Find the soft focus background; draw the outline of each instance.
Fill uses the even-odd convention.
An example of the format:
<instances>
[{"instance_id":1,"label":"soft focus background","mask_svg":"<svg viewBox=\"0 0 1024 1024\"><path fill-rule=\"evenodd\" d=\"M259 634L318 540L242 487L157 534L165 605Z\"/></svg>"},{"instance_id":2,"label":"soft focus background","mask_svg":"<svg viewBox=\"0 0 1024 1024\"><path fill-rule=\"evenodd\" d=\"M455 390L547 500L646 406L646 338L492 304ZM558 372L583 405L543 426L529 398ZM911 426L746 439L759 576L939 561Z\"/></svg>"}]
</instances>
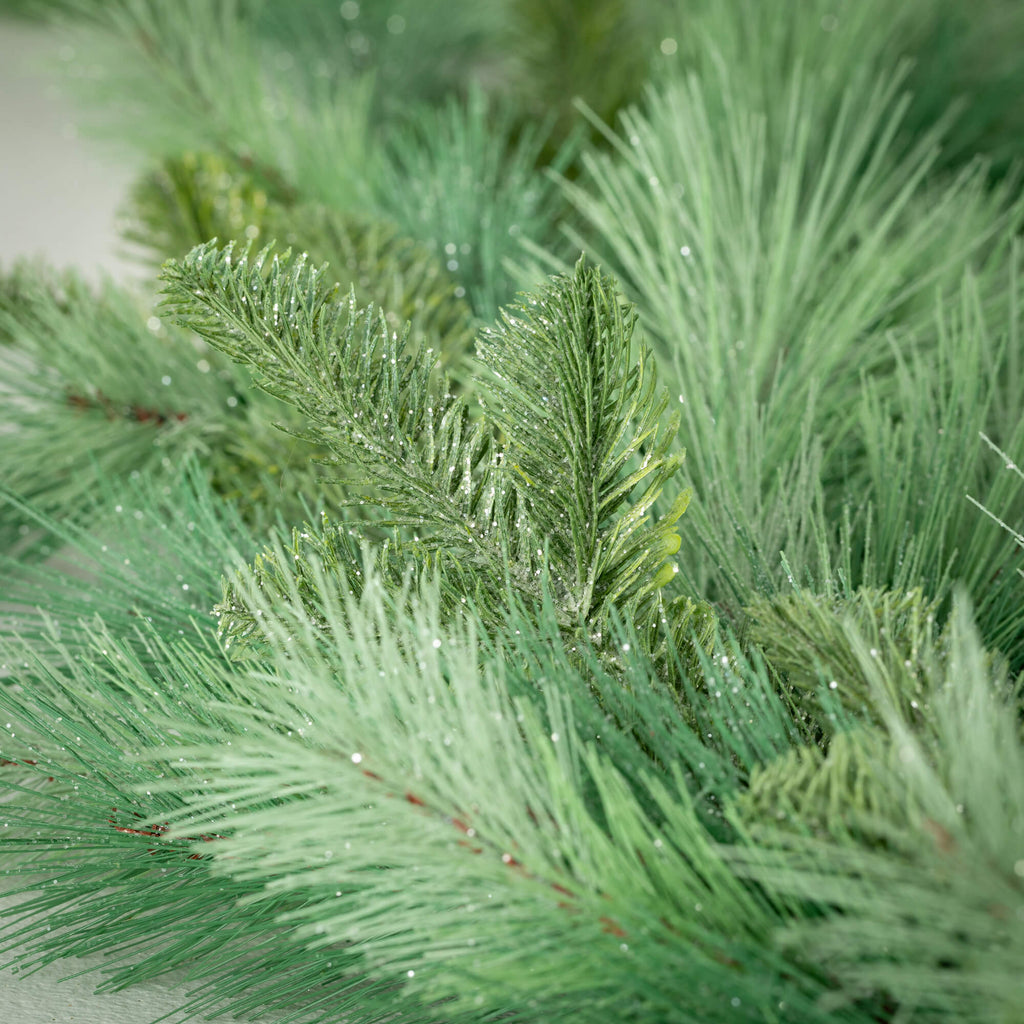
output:
<instances>
[{"instance_id":1,"label":"soft focus background","mask_svg":"<svg viewBox=\"0 0 1024 1024\"><path fill-rule=\"evenodd\" d=\"M132 167L79 137L72 97L61 94L51 70L74 54L56 31L0 15L0 262L6 265L19 256L40 256L56 266L76 266L94 278L106 271L122 276L138 272L119 256L115 225L116 211L132 178Z\"/></svg>"}]
</instances>

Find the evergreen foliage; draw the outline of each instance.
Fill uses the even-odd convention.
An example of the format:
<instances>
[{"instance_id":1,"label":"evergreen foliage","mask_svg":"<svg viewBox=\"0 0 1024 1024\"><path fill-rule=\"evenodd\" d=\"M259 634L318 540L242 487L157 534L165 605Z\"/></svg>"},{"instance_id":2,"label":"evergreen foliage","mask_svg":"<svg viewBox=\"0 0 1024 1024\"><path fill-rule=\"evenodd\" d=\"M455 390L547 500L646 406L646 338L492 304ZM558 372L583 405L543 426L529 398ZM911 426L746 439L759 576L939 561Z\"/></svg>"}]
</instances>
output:
<instances>
[{"instance_id":1,"label":"evergreen foliage","mask_svg":"<svg viewBox=\"0 0 1024 1024\"><path fill-rule=\"evenodd\" d=\"M1024 1004L1023 490L1019 94L1024 17L1001 0L912 0L904 5L768 2L324 2L59 0L94 88L105 129L141 150L150 164L125 204L124 237L160 275L161 300L24 263L0 272L0 864L8 897L0 930L0 963L20 971L103 951L103 991L185 971L184 1010L278 1021L559 1021L1011 1024Z\"/></svg>"},{"instance_id":2,"label":"evergreen foliage","mask_svg":"<svg viewBox=\"0 0 1024 1024\"><path fill-rule=\"evenodd\" d=\"M17 267L0 301L0 328L7 343L2 397L5 423L14 431L18 443L6 443L0 451L4 483L44 512L93 506L99 482L159 469L172 472L189 453L201 453L212 479L224 494L243 499L247 517L268 524L279 513L266 498L276 492L287 516L301 515L302 503L295 496L324 488L309 466L310 452L285 442L272 424L286 413L286 406L252 392L249 379L191 337L164 323L158 316L141 317L138 300L121 287L108 282L97 296L74 272L63 275ZM31 521L17 506L6 506L0 516L0 534L8 549L22 537L32 538Z\"/></svg>"},{"instance_id":3,"label":"evergreen foliage","mask_svg":"<svg viewBox=\"0 0 1024 1024\"><path fill-rule=\"evenodd\" d=\"M467 403L451 391L445 377L433 382L438 356L428 347L413 352L377 309L338 301L338 287L328 285L324 269L263 250L251 260L210 243L165 266L166 308L176 321L256 372L258 383L273 395L294 402L308 426L307 439L328 450L336 465L353 467L352 486L386 511L385 525L412 530L411 552L450 577L448 588L484 608L494 607L506 590L537 604L543 597L539 578L546 571L560 626L569 631L582 628L599 639L613 607L622 607L645 636L664 622L679 643L696 607L684 597L666 609L659 592L676 572L668 559L680 546L674 528L690 497L684 491L656 524L649 523L650 508L683 461L682 453L669 454L675 426L657 435L668 396L659 396L644 348L633 353L634 316L599 272L580 263L571 277L555 281L540 295L506 313L498 326L482 335L480 358L490 372L481 395L486 415L473 423ZM330 538L330 560L353 565L353 551L340 533Z\"/></svg>"},{"instance_id":4,"label":"evergreen foliage","mask_svg":"<svg viewBox=\"0 0 1024 1024\"><path fill-rule=\"evenodd\" d=\"M213 154L186 153L181 159L168 159L136 186L126 213L125 238L154 255L158 264L171 257L181 257L195 246L213 238L245 244L256 240L288 246L302 244L317 262L327 262L364 303L379 304L395 329L415 319L415 334L442 350L449 360L456 360L473 339L473 317L464 298L465 291L424 245L400 234L394 225L316 204L300 204L293 195L263 190L251 173Z\"/></svg>"}]
</instances>

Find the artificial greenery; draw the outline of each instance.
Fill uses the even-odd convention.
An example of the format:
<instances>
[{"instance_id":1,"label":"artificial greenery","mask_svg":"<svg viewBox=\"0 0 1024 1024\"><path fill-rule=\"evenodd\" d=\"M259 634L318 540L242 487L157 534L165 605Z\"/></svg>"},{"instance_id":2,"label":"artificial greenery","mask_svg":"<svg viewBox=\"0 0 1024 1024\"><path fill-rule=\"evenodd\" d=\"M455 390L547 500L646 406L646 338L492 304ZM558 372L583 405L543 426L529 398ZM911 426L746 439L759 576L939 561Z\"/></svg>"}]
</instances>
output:
<instances>
[{"instance_id":1,"label":"artificial greenery","mask_svg":"<svg viewBox=\"0 0 1024 1024\"><path fill-rule=\"evenodd\" d=\"M506 591L537 605L548 591L562 629L601 640L613 608L622 609L647 639L663 624L677 645L686 641L690 619L699 611L684 597L667 605L660 592L677 570L667 559L680 547L675 527L690 498L683 490L657 523L650 523L650 509L683 462L682 453L670 454L676 423L658 435L668 396L659 393L645 348L633 349L634 315L599 272L580 263L571 277L554 280L545 291L503 314L502 323L482 334L479 355L489 373L477 396L485 414L472 422L469 408L444 376L433 380L438 358L429 347L410 351L408 331L399 336L377 309L357 309L353 294L344 302L322 268L264 250L253 258L210 243L165 266L165 310L213 346L255 370L260 387L298 407L312 442L330 453L329 464L351 468L354 492L382 507L388 519L374 525L405 528L411 557L440 571L451 597L492 610ZM331 563L354 566L354 551L345 534L328 529ZM230 615L224 627L233 634L240 626Z\"/></svg>"},{"instance_id":2,"label":"artificial greenery","mask_svg":"<svg viewBox=\"0 0 1024 1024\"><path fill-rule=\"evenodd\" d=\"M1019 181L1022 14L1001 1L825 2L324 2L64 0L53 4L79 55L69 66L94 126L136 147L147 166L124 206L124 238L155 273L150 294L25 263L0 274L0 726L0 857L10 898L0 932L0 961L18 972L103 951L103 991L184 971L183 1010L279 1021L520 1021L1013 1023L1024 1005L1023 458Z\"/></svg>"}]
</instances>

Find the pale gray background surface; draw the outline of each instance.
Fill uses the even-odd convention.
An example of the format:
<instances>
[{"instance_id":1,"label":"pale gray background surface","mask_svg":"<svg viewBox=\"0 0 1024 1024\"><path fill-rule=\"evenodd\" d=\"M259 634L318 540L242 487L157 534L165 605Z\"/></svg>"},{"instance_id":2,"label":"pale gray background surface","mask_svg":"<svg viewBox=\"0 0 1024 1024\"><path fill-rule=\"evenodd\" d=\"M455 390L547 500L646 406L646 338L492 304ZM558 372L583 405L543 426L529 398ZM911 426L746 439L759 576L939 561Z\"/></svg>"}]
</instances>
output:
<instances>
[{"instance_id":1,"label":"pale gray background surface","mask_svg":"<svg viewBox=\"0 0 1024 1024\"><path fill-rule=\"evenodd\" d=\"M70 51L57 33L31 24L0 18L0 261L6 266L16 256L41 255L58 266L77 266L95 280L103 270L138 277L138 269L119 257L114 215L133 177L132 168L79 138L73 102L59 91L60 75L46 69L58 67ZM73 80L65 80L60 88L73 87Z\"/></svg>"},{"instance_id":2,"label":"pale gray background surface","mask_svg":"<svg viewBox=\"0 0 1024 1024\"><path fill-rule=\"evenodd\" d=\"M106 271L122 279L140 277L139 268L119 256L114 216L133 177L132 168L82 139L76 129L74 104L56 88L57 75L46 73L47 64L60 63L63 41L53 31L0 17L0 266L8 267L19 256L40 256L56 266L76 266L95 281ZM148 983L118 994L97 996L92 993L98 976L62 981L65 976L102 962L100 958L72 961L24 978L0 971L0 1024L148 1024L183 1002L175 993L174 978L160 984ZM177 1024L185 1018L174 1014L166 1024ZM220 1017L213 1024L224 1024L232 1018ZM0 900L0 914L11 903Z\"/></svg>"}]
</instances>

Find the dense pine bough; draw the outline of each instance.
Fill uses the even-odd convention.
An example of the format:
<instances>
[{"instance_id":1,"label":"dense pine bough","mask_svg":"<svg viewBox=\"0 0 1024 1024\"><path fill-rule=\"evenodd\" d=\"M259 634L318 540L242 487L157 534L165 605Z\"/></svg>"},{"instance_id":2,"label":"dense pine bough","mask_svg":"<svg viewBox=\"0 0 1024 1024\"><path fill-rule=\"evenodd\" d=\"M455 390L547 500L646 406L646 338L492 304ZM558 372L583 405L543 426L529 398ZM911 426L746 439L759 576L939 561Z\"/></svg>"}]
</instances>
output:
<instances>
[{"instance_id":1,"label":"dense pine bough","mask_svg":"<svg viewBox=\"0 0 1024 1024\"><path fill-rule=\"evenodd\" d=\"M154 161L130 198L125 236L163 266L155 309L120 288L21 265L0 278L0 558L0 859L6 891L0 960L18 971L103 951L108 991L184 969L183 1008L277 1021L1014 1022L1024 1001L1024 755L1019 674L1024 665L1019 197L1012 89L1023 19L996 3L914 0L894 18L879 1L837 14L828 3L458 4L442 18L432 4L119 3L71 6L118 54L109 87L128 88L135 104L120 129ZM947 110L950 72L966 106Z\"/></svg>"}]
</instances>

